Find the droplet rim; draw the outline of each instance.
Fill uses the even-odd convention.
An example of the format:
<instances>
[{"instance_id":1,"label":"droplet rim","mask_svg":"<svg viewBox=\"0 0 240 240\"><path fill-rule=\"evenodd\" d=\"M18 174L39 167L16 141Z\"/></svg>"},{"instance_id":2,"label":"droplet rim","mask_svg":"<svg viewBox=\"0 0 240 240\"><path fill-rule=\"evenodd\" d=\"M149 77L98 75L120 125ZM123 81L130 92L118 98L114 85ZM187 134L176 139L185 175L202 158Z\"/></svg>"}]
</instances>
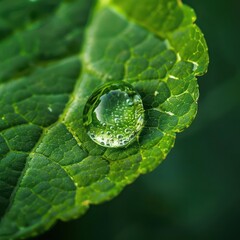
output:
<instances>
[{"instance_id":1,"label":"droplet rim","mask_svg":"<svg viewBox=\"0 0 240 240\"><path fill-rule=\"evenodd\" d=\"M90 139L98 145L107 148L126 148L137 140L145 124L145 111L144 106L141 95L138 92L131 84L127 83L124 81L112 81L101 85L101 86L95 89L89 97L85 105L83 112L83 124L87 134ZM129 135L129 140L125 141L125 139L121 140L121 144L119 140L119 145L113 145L115 146L110 145L110 140L105 142L107 143L106 144L102 144L103 142L97 140L96 137L94 138L91 137L88 129L92 122L88 120L93 118L88 116L90 115L88 114L92 113L91 104L88 103L93 99L95 99L95 103L102 96L107 93L110 92L109 89L112 90L117 89L121 91L127 91L122 89L127 88L132 93L134 93L134 96L138 96L140 101L140 102L137 103L141 105L140 117L142 118L141 126L139 126L137 131L136 132L130 131L132 135Z\"/></svg>"}]
</instances>

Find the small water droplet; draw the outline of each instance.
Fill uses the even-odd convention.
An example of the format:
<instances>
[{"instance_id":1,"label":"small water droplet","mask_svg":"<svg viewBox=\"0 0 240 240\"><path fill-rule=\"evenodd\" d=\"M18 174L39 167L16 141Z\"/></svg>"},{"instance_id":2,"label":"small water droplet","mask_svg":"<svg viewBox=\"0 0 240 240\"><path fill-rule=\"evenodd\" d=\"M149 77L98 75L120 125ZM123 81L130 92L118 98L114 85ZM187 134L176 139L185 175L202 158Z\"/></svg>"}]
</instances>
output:
<instances>
[{"instance_id":1,"label":"small water droplet","mask_svg":"<svg viewBox=\"0 0 240 240\"><path fill-rule=\"evenodd\" d=\"M49 106L48 108L49 112L52 112L54 110Z\"/></svg>"},{"instance_id":2,"label":"small water droplet","mask_svg":"<svg viewBox=\"0 0 240 240\"><path fill-rule=\"evenodd\" d=\"M131 133L130 138L133 138L134 136L134 134L132 134Z\"/></svg>"},{"instance_id":3,"label":"small water droplet","mask_svg":"<svg viewBox=\"0 0 240 240\"><path fill-rule=\"evenodd\" d=\"M114 118L114 122L117 123L121 122L120 121L120 119L118 118Z\"/></svg>"},{"instance_id":4,"label":"small water droplet","mask_svg":"<svg viewBox=\"0 0 240 240\"><path fill-rule=\"evenodd\" d=\"M91 139L98 144L102 146L114 148L121 147L128 145L133 141L143 128L144 120L144 110L141 97L133 88L131 85L120 82L112 82L102 86L91 95L84 109L84 125Z\"/></svg>"},{"instance_id":5,"label":"small water droplet","mask_svg":"<svg viewBox=\"0 0 240 240\"><path fill-rule=\"evenodd\" d=\"M90 133L90 137L93 138L96 136L92 133Z\"/></svg>"},{"instance_id":6,"label":"small water droplet","mask_svg":"<svg viewBox=\"0 0 240 240\"><path fill-rule=\"evenodd\" d=\"M117 135L118 140L119 139L123 138L123 135L119 134L120 135Z\"/></svg>"},{"instance_id":7,"label":"small water droplet","mask_svg":"<svg viewBox=\"0 0 240 240\"><path fill-rule=\"evenodd\" d=\"M134 103L137 104L140 102L141 102L141 97L138 95L134 95L133 100L134 98Z\"/></svg>"},{"instance_id":8,"label":"small water droplet","mask_svg":"<svg viewBox=\"0 0 240 240\"><path fill-rule=\"evenodd\" d=\"M126 101L127 105L132 106L133 105L133 101L131 99L127 99Z\"/></svg>"}]
</instances>

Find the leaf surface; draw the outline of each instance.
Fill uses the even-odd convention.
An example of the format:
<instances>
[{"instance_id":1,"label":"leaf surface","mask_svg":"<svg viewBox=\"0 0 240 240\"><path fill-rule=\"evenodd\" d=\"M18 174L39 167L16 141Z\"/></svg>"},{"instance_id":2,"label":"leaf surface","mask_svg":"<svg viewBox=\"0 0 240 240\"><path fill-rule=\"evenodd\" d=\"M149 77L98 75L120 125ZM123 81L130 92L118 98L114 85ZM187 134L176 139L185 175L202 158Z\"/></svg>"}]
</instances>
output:
<instances>
[{"instance_id":1,"label":"leaf surface","mask_svg":"<svg viewBox=\"0 0 240 240\"><path fill-rule=\"evenodd\" d=\"M14 239L33 236L48 229L58 219L67 220L81 216L88 208L90 204L97 204L110 199L117 195L127 185L134 181L139 175L153 170L167 155L174 143L176 133L180 132L190 125L197 112L198 87L196 77L205 73L208 65L207 47L203 35L194 22L196 18L192 9L175 0L125 0L100 1L80 0L67 1L53 0L29 1L23 0L15 1L1 0L0 5L0 216L0 239ZM83 128L83 109L88 98L97 87L106 82L118 80L129 82L141 94L145 110L145 126L136 142L126 148L118 149L104 148L90 140Z\"/></svg>"}]
</instances>

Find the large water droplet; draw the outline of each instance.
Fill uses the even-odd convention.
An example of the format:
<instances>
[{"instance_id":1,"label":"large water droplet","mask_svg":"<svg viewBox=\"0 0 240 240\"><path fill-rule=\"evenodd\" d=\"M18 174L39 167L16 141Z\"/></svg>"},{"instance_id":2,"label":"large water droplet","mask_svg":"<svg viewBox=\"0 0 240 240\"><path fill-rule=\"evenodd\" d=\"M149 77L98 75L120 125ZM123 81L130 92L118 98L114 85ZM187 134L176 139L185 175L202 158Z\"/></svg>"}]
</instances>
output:
<instances>
[{"instance_id":1,"label":"large water droplet","mask_svg":"<svg viewBox=\"0 0 240 240\"><path fill-rule=\"evenodd\" d=\"M93 141L102 146L114 148L127 146L136 139L136 137L140 132L143 127L144 121L144 110L141 97L133 88L131 85L121 82L112 82L102 86L91 95L86 104L84 110L84 125L89 136Z\"/></svg>"}]
</instances>

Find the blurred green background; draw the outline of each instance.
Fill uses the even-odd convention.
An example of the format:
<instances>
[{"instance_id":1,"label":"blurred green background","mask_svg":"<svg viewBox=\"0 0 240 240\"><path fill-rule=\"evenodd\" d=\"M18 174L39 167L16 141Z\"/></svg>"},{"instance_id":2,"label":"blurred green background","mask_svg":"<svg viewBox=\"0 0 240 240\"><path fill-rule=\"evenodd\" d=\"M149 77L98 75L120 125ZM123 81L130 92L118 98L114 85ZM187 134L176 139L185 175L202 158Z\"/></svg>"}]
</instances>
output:
<instances>
[{"instance_id":1,"label":"blurred green background","mask_svg":"<svg viewBox=\"0 0 240 240\"><path fill-rule=\"evenodd\" d=\"M133 184L129 186L116 198L111 201L98 206L92 206L85 216L77 220L65 223L59 222L48 232L36 239L42 240L51 239L91 240L95 239L116 240L144 240L149 239L153 240L190 239L237 239L239 234L240 202L240 149L239 145L240 123L240 70L239 66L240 22L239 4L237 0L223 1L195 0L183 1L194 8L198 17L197 23L204 33L209 47L210 60L209 71L205 76L199 78L200 92L199 111L196 119L190 128L177 136L175 147L164 162L152 173L142 176Z\"/></svg>"}]
</instances>

